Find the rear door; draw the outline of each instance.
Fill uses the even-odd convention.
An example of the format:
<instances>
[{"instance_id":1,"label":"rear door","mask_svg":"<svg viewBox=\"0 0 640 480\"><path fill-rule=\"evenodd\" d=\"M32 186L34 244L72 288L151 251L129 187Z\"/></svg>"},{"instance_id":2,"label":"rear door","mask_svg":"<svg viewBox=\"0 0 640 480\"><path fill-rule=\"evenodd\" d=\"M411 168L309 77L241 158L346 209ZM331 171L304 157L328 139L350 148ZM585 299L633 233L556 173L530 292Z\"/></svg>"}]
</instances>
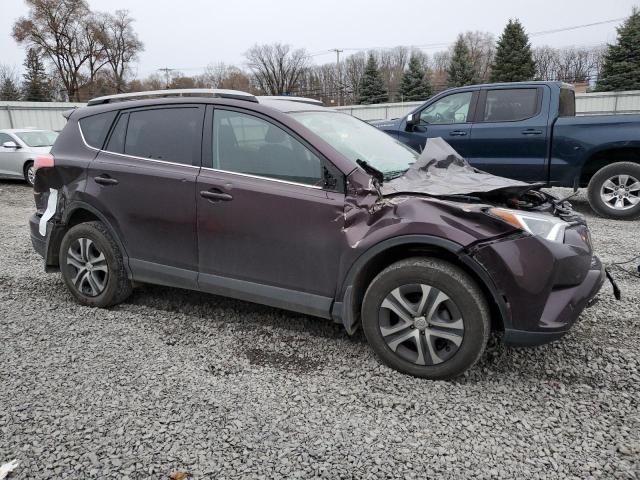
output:
<instances>
[{"instance_id":1,"label":"rear door","mask_svg":"<svg viewBox=\"0 0 640 480\"><path fill-rule=\"evenodd\" d=\"M399 134L399 139L417 151L422 151L428 138L443 137L461 156L468 156L468 141L470 136L471 124L475 111L478 94L478 90L470 90L465 92L452 93L435 100L424 108L420 113L420 120L418 125L401 128Z\"/></svg>"},{"instance_id":2,"label":"rear door","mask_svg":"<svg viewBox=\"0 0 640 480\"><path fill-rule=\"evenodd\" d=\"M339 190L344 181L340 172L302 139L281 125L257 113L224 107L209 110L205 124L203 166L197 185L199 263L200 267L199 286L205 290L327 317L335 291L340 252L344 241L342 232L344 196ZM327 174L336 181L334 186L325 186Z\"/></svg>"},{"instance_id":3,"label":"rear door","mask_svg":"<svg viewBox=\"0 0 640 480\"><path fill-rule=\"evenodd\" d=\"M202 129L204 106L191 104L125 110L116 121L104 148L90 165L87 182L87 193L99 203L99 209L110 214L110 220L118 229L129 257L130 267L135 279L140 281L151 280L155 283L164 283L192 288L197 286L197 249L195 195L195 183L200 168Z\"/></svg>"},{"instance_id":4,"label":"rear door","mask_svg":"<svg viewBox=\"0 0 640 480\"><path fill-rule=\"evenodd\" d=\"M542 86L516 86L488 88L482 90L479 98L476 119L470 134L468 159L472 165L479 169L498 175L526 181L546 181L549 133L549 120L548 116L550 99L549 88Z\"/></svg>"}]
</instances>

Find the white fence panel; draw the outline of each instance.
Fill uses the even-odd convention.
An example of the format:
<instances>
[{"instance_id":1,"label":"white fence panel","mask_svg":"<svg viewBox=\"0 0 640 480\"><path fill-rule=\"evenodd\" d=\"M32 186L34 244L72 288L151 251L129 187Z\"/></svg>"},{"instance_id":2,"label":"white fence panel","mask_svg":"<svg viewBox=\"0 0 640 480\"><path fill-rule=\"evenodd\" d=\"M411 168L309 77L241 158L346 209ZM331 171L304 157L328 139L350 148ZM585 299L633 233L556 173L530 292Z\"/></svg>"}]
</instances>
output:
<instances>
[{"instance_id":1,"label":"white fence panel","mask_svg":"<svg viewBox=\"0 0 640 480\"><path fill-rule=\"evenodd\" d=\"M66 122L62 115L64 111L86 105L82 103L48 102L0 102L0 129L32 127L55 130L59 130L63 128ZM619 113L623 114L640 113L640 91L615 92L576 94L576 110L578 115L590 115ZM402 117L424 102L405 102L370 105L357 105L332 108L355 116L364 120L382 120Z\"/></svg>"},{"instance_id":2,"label":"white fence panel","mask_svg":"<svg viewBox=\"0 0 640 480\"><path fill-rule=\"evenodd\" d=\"M70 109L86 105L82 103L52 102L0 102L0 129L19 128L33 127L42 129L57 130L61 130L64 126L67 120L61 114Z\"/></svg>"}]
</instances>

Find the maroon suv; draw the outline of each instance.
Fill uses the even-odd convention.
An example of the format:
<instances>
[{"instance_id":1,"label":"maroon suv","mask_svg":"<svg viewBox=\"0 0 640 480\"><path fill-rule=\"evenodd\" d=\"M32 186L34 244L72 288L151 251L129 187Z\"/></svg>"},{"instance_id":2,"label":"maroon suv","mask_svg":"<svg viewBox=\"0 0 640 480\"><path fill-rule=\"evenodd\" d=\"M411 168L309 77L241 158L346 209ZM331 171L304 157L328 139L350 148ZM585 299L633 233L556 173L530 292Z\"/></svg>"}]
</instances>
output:
<instances>
[{"instance_id":1,"label":"maroon suv","mask_svg":"<svg viewBox=\"0 0 640 480\"><path fill-rule=\"evenodd\" d=\"M126 300L134 283L144 282L209 292L335 320L352 333L361 325L372 348L383 361L399 371L426 378L449 378L464 372L480 358L491 331L503 332L503 340L510 345L537 345L562 337L597 293L606 275L592 249L584 219L567 204L527 184L475 171L442 140L434 138L419 155L377 129L353 117L299 99L259 98L236 91L168 91L98 98L72 112L52 151L36 160L35 196L37 211L30 220L32 244L45 260L46 271L60 271L68 288L81 304L105 308Z\"/></svg>"}]
</instances>

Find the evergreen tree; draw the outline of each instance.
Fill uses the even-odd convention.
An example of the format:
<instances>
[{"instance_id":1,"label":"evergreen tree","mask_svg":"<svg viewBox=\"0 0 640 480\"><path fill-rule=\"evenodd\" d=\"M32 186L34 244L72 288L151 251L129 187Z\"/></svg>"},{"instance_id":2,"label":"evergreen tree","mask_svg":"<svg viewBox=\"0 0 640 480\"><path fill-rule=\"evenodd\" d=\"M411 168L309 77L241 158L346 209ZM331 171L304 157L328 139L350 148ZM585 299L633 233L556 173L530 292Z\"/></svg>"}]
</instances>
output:
<instances>
[{"instance_id":1,"label":"evergreen tree","mask_svg":"<svg viewBox=\"0 0 640 480\"><path fill-rule=\"evenodd\" d=\"M400 94L402 95L403 101L413 101L424 100L430 97L432 93L431 86L426 76L426 72L423 68L421 63L417 56L412 55L409 62L408 69L405 71L401 80L400 89Z\"/></svg>"},{"instance_id":2,"label":"evergreen tree","mask_svg":"<svg viewBox=\"0 0 640 480\"><path fill-rule=\"evenodd\" d=\"M20 90L14 79L7 75L2 81L0 85L0 101L16 101L20 100L21 95Z\"/></svg>"},{"instance_id":3,"label":"evergreen tree","mask_svg":"<svg viewBox=\"0 0 640 480\"><path fill-rule=\"evenodd\" d=\"M371 104L380 103L388 101L388 94L385 88L384 82L373 53L370 53L367 62L360 84L360 91L358 101L359 104Z\"/></svg>"},{"instance_id":4,"label":"evergreen tree","mask_svg":"<svg viewBox=\"0 0 640 480\"><path fill-rule=\"evenodd\" d=\"M533 80L536 69L528 36L519 20L509 20L509 21L498 41L494 61L491 72L491 82L512 82Z\"/></svg>"},{"instance_id":5,"label":"evergreen tree","mask_svg":"<svg viewBox=\"0 0 640 480\"><path fill-rule=\"evenodd\" d=\"M32 48L28 50L24 65L26 71L23 75L23 101L50 101L51 95L44 65L38 54L36 49Z\"/></svg>"},{"instance_id":6,"label":"evergreen tree","mask_svg":"<svg viewBox=\"0 0 640 480\"><path fill-rule=\"evenodd\" d=\"M450 62L447 71L447 83L449 87L459 87L476 83L474 68L470 57L470 53L462 35L459 35L457 40L454 46Z\"/></svg>"},{"instance_id":7,"label":"evergreen tree","mask_svg":"<svg viewBox=\"0 0 640 480\"><path fill-rule=\"evenodd\" d=\"M596 90L601 91L628 90L640 90L640 11L634 8L630 17L626 19L622 26L617 28L617 40L615 44L608 46L604 59L604 63L597 84Z\"/></svg>"}]
</instances>

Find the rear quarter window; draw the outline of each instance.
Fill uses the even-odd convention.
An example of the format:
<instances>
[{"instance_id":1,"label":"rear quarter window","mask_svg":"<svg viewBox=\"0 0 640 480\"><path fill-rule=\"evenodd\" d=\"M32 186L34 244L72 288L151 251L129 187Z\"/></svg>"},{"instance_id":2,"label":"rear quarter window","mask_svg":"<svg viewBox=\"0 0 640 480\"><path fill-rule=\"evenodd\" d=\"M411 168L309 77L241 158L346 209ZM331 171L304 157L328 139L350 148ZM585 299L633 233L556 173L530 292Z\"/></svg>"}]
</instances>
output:
<instances>
[{"instance_id":1,"label":"rear quarter window","mask_svg":"<svg viewBox=\"0 0 640 480\"><path fill-rule=\"evenodd\" d=\"M575 91L569 88L560 88L559 111L559 117L571 117L576 115L575 102Z\"/></svg>"},{"instance_id":2,"label":"rear quarter window","mask_svg":"<svg viewBox=\"0 0 640 480\"><path fill-rule=\"evenodd\" d=\"M109 130L118 112L116 111L112 111L94 115L80 119L79 122L85 142L90 146L97 149L102 149Z\"/></svg>"}]
</instances>

